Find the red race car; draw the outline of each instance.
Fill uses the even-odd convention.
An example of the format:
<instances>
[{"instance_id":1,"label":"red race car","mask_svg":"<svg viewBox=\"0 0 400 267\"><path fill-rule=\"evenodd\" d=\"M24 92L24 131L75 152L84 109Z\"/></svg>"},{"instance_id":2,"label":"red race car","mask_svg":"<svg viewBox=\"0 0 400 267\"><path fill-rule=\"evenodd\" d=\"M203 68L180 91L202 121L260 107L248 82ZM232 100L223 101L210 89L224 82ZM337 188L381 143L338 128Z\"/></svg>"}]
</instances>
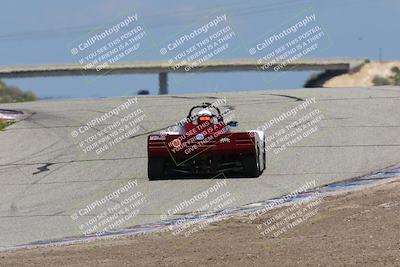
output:
<instances>
[{"instance_id":1,"label":"red race car","mask_svg":"<svg viewBox=\"0 0 400 267\"><path fill-rule=\"evenodd\" d=\"M257 177L262 173L265 168L266 157L265 152L264 132L255 130L244 132L232 132L230 128L238 126L236 121L224 122L223 115L227 115L227 111L222 114L219 108L209 103L202 103L204 104L192 107L185 121L181 124L179 132L168 132L160 134L153 134L148 136L148 174L149 180L154 180L179 177L212 177L222 173L226 176L251 177Z\"/></svg>"}]
</instances>

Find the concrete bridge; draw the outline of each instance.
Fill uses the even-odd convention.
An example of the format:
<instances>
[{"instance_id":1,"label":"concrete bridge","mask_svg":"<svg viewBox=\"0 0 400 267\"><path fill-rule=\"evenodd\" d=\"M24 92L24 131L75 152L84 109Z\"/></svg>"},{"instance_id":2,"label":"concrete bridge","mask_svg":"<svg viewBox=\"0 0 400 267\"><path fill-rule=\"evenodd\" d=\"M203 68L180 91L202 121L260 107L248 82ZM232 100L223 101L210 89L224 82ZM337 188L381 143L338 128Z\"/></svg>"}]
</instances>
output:
<instances>
[{"instance_id":1,"label":"concrete bridge","mask_svg":"<svg viewBox=\"0 0 400 267\"><path fill-rule=\"evenodd\" d=\"M206 72L252 71L323 71L325 70L336 71L340 73L348 72L357 67L363 64L366 60L342 59L313 59L292 61L286 64L282 62L273 62L261 61L254 59L241 59L239 60L212 60L195 65L191 63L178 64L163 61L143 62L131 62L115 64L111 64L106 66L92 66L77 64L65 64L43 65L0 67L0 78L46 77L51 76L98 75L131 74L158 74L159 78L159 94L168 94L168 73L183 73Z\"/></svg>"}]
</instances>

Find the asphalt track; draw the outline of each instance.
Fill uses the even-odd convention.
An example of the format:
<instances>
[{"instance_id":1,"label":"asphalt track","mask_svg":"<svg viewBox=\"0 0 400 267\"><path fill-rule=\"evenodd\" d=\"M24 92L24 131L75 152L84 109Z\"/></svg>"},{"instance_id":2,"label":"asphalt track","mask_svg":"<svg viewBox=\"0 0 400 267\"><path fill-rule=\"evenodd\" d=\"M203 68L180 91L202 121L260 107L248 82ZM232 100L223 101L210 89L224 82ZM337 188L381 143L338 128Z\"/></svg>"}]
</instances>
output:
<instances>
[{"instance_id":1,"label":"asphalt track","mask_svg":"<svg viewBox=\"0 0 400 267\"><path fill-rule=\"evenodd\" d=\"M260 178L228 179L225 191L229 191L235 200L231 207L283 195L314 179L320 185L361 175L400 163L400 89L395 87L376 88L308 89L207 94L155 96L138 97L138 105L146 115L137 136L124 140L114 147L98 156L94 153L84 153L77 144L80 138L73 138L70 132L127 101L127 97L80 100L60 100L0 105L3 109L17 109L32 113L30 117L13 125L0 134L0 249L37 241L82 234L71 216L77 210L117 189L131 180L138 179L138 188L146 197L146 202L141 208L139 214L127 222L122 227L158 221L161 214L215 184L216 180L202 179L170 180L149 182L147 178L146 133L171 125L185 117L190 106L206 101L213 102L220 97L226 97L227 105L232 108L240 125L237 130L252 129L302 103L301 99L316 97L316 102L308 110L319 109L324 116L316 132L276 155L270 150L267 155L267 169ZM269 128L266 134L275 132L291 121L290 117L285 123ZM180 213L188 212L202 206L201 200Z\"/></svg>"}]
</instances>

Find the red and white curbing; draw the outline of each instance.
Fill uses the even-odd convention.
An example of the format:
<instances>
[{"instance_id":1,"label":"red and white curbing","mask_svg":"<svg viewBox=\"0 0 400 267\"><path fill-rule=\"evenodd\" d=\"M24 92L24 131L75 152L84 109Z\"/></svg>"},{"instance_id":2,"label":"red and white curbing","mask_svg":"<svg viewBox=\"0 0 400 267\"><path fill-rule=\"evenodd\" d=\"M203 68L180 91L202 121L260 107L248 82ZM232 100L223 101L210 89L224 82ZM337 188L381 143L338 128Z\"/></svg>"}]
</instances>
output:
<instances>
[{"instance_id":1,"label":"red and white curbing","mask_svg":"<svg viewBox=\"0 0 400 267\"><path fill-rule=\"evenodd\" d=\"M24 117L24 113L20 111L11 110L5 109L0 109L0 122L14 122L20 120Z\"/></svg>"}]
</instances>

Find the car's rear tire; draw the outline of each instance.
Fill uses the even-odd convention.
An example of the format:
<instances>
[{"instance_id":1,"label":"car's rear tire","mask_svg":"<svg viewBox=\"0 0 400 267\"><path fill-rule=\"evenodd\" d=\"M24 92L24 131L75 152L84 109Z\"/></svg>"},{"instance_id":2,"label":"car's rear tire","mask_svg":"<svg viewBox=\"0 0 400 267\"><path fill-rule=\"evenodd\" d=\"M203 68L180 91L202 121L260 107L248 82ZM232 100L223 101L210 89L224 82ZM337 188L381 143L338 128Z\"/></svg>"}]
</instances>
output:
<instances>
[{"instance_id":1,"label":"car's rear tire","mask_svg":"<svg viewBox=\"0 0 400 267\"><path fill-rule=\"evenodd\" d=\"M243 168L243 172L246 177L258 177L260 173L260 168L257 155L249 154L245 154L247 155L243 155L242 162Z\"/></svg>"},{"instance_id":2,"label":"car's rear tire","mask_svg":"<svg viewBox=\"0 0 400 267\"><path fill-rule=\"evenodd\" d=\"M266 146L265 141L263 141L263 167L262 171L264 171L266 168L266 148L265 150ZM260 173L261 175L261 170Z\"/></svg>"},{"instance_id":3,"label":"car's rear tire","mask_svg":"<svg viewBox=\"0 0 400 267\"><path fill-rule=\"evenodd\" d=\"M163 179L164 177L164 159L162 158L152 158L148 160L148 176L149 180L156 180Z\"/></svg>"}]
</instances>

